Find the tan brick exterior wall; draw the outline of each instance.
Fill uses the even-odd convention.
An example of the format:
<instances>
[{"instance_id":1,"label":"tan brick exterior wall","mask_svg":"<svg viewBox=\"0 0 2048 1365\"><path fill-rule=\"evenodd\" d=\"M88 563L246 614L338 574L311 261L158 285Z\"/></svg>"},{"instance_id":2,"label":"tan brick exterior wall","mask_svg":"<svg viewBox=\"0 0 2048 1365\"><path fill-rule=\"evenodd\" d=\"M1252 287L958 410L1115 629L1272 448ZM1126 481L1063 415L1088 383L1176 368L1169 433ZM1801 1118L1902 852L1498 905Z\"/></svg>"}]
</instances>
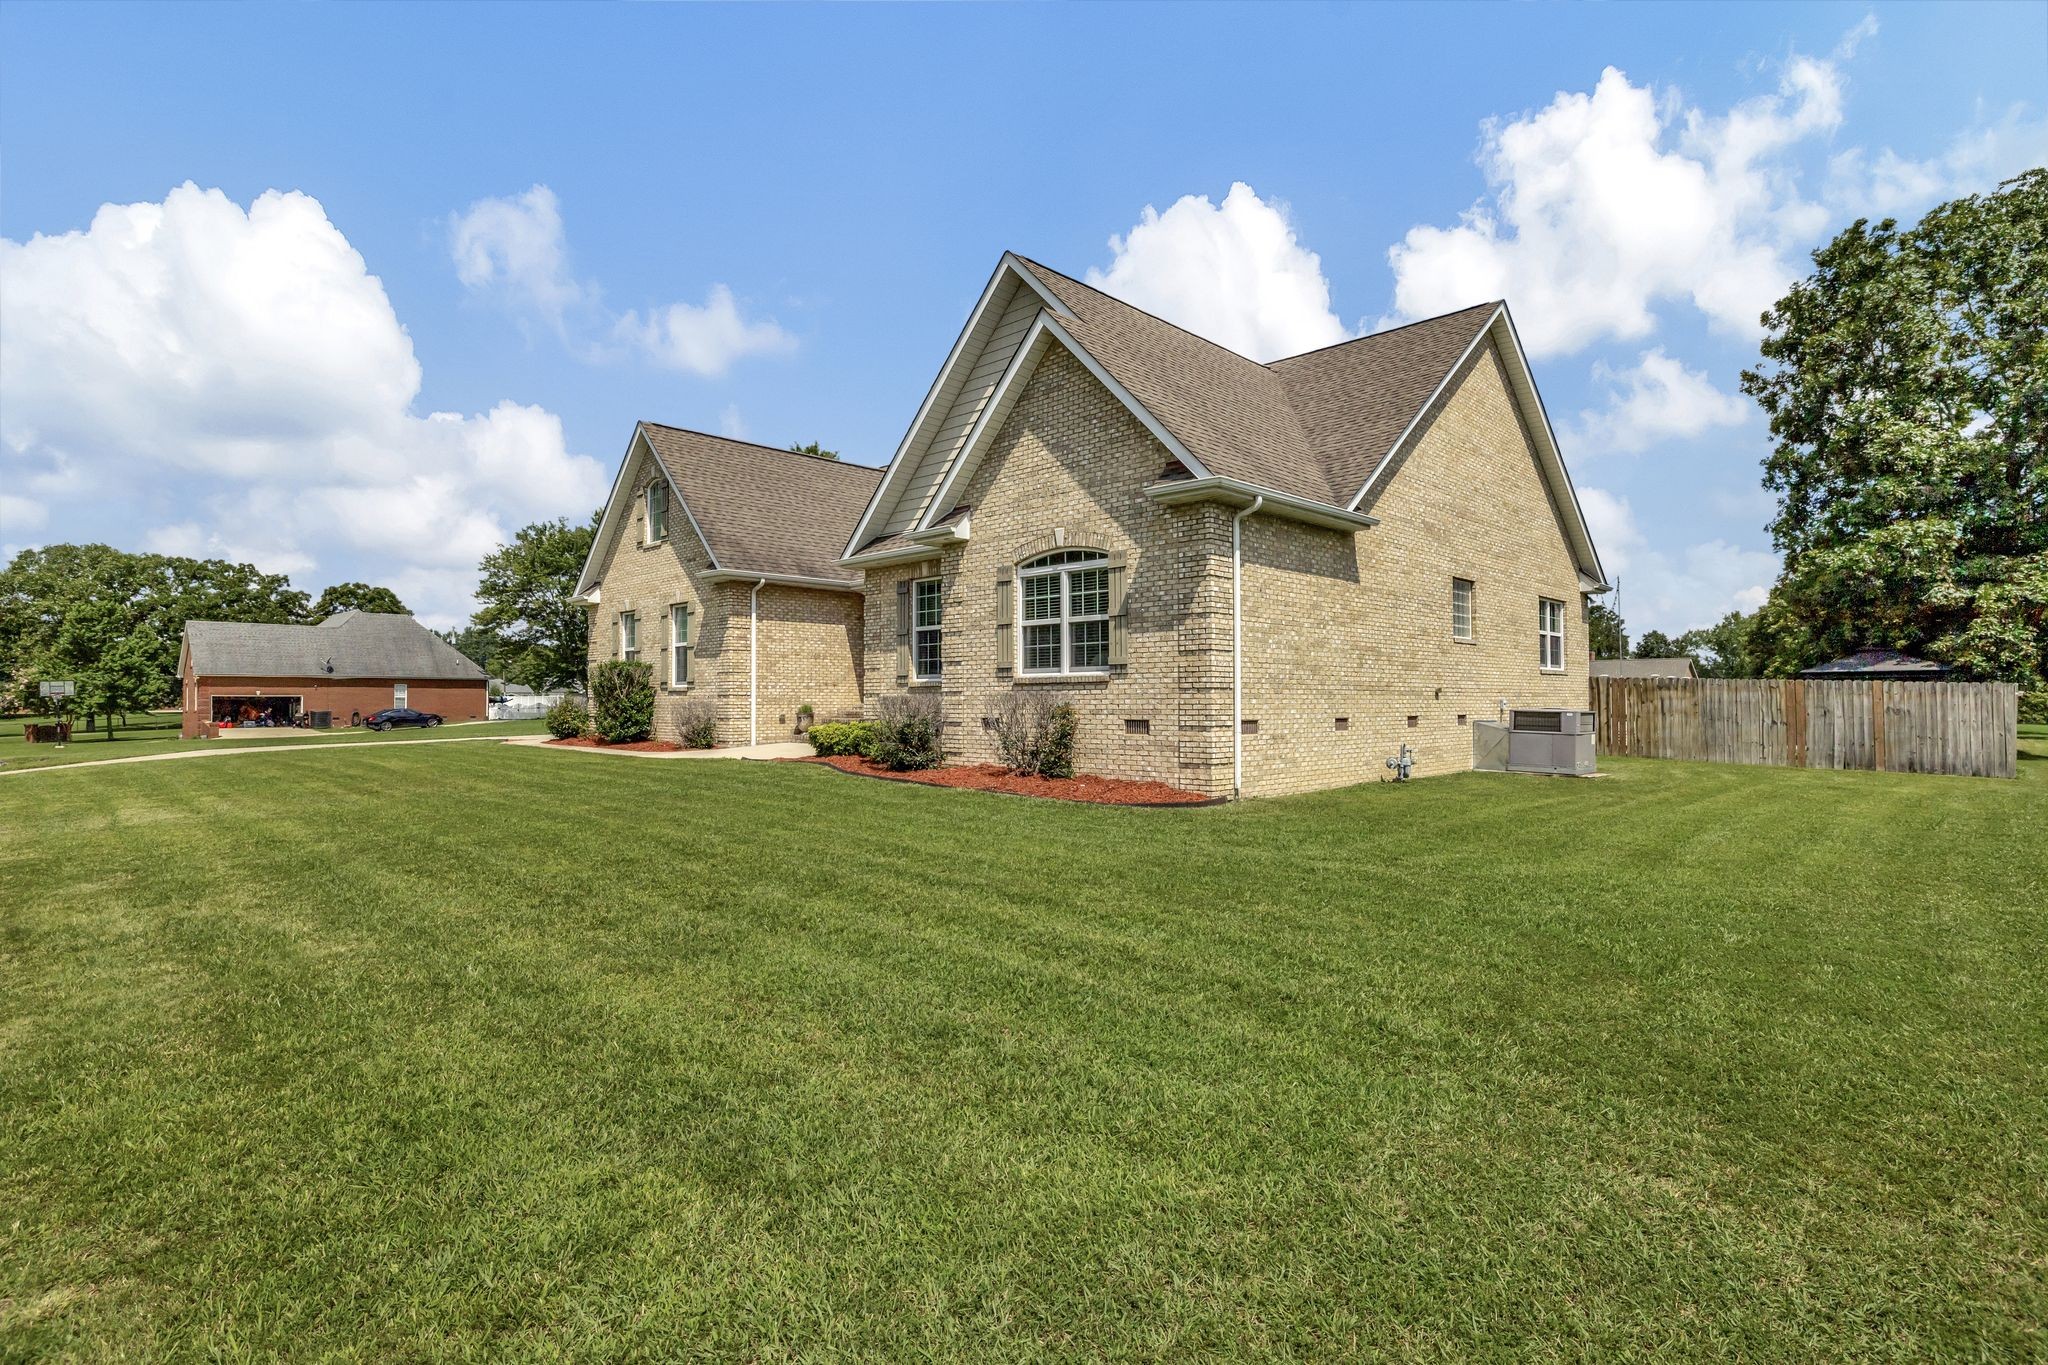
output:
<instances>
[{"instance_id":1,"label":"tan brick exterior wall","mask_svg":"<svg viewBox=\"0 0 2048 1365\"><path fill-rule=\"evenodd\" d=\"M1375 779L1402 742L1414 745L1423 775L1470 767L1470 730L1456 719L1492 718L1501 696L1512 704L1579 705L1586 694L1582 606L1574 567L1497 360L1485 350L1432 411L1402 467L1388 471L1372 511L1384 524L1355 536L1261 515L1245 521L1245 712L1245 795L1274 795ZM944 701L948 752L963 762L991 761L995 749L982 721L1013 686L1038 687L1074 704L1080 716L1077 767L1102 775L1161 780L1206 794L1227 795L1232 787L1230 509L1213 503L1165 509L1144 496L1170 455L1073 357L1056 347L1042 360L959 500L972 505L971 539L932 560L945 585ZM994 599L998 572L1059 531L1067 542L1126 554L1129 663L1107 679L1036 682L998 671ZM869 570L864 641L869 713L880 696L897 690L895 584L934 571L923 565ZM1537 597L1566 603L1565 671L1546 675L1538 668ZM1454 574L1477 583L1474 643L1450 640L1450 580ZM1127 733L1126 721L1145 721L1150 733Z\"/></svg>"},{"instance_id":2,"label":"tan brick exterior wall","mask_svg":"<svg viewBox=\"0 0 2048 1365\"><path fill-rule=\"evenodd\" d=\"M944 704L948 753L965 762L994 761L994 739L982 722L1013 687L1031 687L1072 703L1080 716L1076 767L1092 773L1155 780L1216 795L1229 788L1229 519L1220 506L1166 509L1143 495L1172 457L1071 355L1055 347L1039 365L959 499L973 506L970 541L935 558L944 584ZM1061 531L1067 544L1126 553L1128 664L1106 679L1027 681L997 670L995 600L998 572ZM896 583L930 570L891 567L869 571L866 620L868 711L878 697L896 690ZM1130 720L1146 721L1149 734L1126 733Z\"/></svg>"},{"instance_id":3,"label":"tan brick exterior wall","mask_svg":"<svg viewBox=\"0 0 2048 1365\"><path fill-rule=\"evenodd\" d=\"M1496 355L1487 347L1428 415L1401 466L1386 471L1368 511L1382 523L1355 536L1262 516L1245 522L1245 716L1259 731L1245 737L1245 795L1275 795L1388 777L1384 763L1406 742L1415 750L1417 776L1467 770L1471 765L1471 719L1496 719L1501 698L1513 706L1584 706L1587 656L1578 574ZM1565 603L1564 670L1546 674L1539 664L1538 598ZM1451 578L1475 582L1473 641L1452 639Z\"/></svg>"},{"instance_id":4,"label":"tan brick exterior wall","mask_svg":"<svg viewBox=\"0 0 2048 1365\"><path fill-rule=\"evenodd\" d=\"M708 700L717 712L719 744L745 744L749 739L750 584L704 582L712 567L708 552L672 492L667 538L654 545L645 544L645 489L657 473L643 454L630 474L628 486L637 490L630 516L623 518L604 554L599 577L600 605L591 612L590 663L616 657L616 620L623 611L636 613L640 657L654 666L656 684L655 737L677 740L683 704L690 699ZM771 584L759 590L758 721L760 742L791 738L798 704L811 702L820 718L857 713L860 702L861 594ZM670 606L685 603L693 607L691 672L687 687L670 686Z\"/></svg>"}]
</instances>

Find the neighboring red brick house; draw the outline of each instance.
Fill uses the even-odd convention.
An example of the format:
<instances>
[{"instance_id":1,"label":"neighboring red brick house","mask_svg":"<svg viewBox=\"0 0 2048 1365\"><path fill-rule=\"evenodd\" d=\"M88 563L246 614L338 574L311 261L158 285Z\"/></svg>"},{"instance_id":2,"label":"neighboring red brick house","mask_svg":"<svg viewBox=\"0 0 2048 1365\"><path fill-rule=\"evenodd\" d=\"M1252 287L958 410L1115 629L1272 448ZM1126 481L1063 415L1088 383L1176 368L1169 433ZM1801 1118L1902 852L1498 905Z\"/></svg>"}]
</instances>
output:
<instances>
[{"instance_id":1,"label":"neighboring red brick house","mask_svg":"<svg viewBox=\"0 0 2048 1365\"><path fill-rule=\"evenodd\" d=\"M185 737L216 734L221 724L292 724L304 713L329 712L335 727L394 705L437 714L451 722L486 718L487 676L481 668L409 616L346 611L314 626L201 621L186 622L179 664Z\"/></svg>"}]
</instances>

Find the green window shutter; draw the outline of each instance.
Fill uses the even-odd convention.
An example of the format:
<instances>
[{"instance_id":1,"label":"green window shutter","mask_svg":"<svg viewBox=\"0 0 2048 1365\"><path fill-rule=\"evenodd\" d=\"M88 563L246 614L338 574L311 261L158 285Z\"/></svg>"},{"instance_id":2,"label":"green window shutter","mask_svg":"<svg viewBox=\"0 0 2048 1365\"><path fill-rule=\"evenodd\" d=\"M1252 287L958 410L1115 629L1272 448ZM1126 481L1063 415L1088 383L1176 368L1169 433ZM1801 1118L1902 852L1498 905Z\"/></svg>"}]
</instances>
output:
<instances>
[{"instance_id":1,"label":"green window shutter","mask_svg":"<svg viewBox=\"0 0 2048 1365\"><path fill-rule=\"evenodd\" d=\"M995 591L996 656L996 670L999 675L1007 675L1013 671L1015 657L1013 615L1015 596L1013 570L1007 565L998 570Z\"/></svg>"},{"instance_id":2,"label":"green window shutter","mask_svg":"<svg viewBox=\"0 0 2048 1365\"><path fill-rule=\"evenodd\" d=\"M1126 623L1126 585L1127 569L1126 556L1119 551L1108 556L1107 570L1109 627L1109 641L1108 662L1113 667L1128 665L1128 647Z\"/></svg>"},{"instance_id":3,"label":"green window shutter","mask_svg":"<svg viewBox=\"0 0 2048 1365\"><path fill-rule=\"evenodd\" d=\"M907 682L910 670L911 592L910 580L906 579L896 583L896 680L900 685Z\"/></svg>"}]
</instances>

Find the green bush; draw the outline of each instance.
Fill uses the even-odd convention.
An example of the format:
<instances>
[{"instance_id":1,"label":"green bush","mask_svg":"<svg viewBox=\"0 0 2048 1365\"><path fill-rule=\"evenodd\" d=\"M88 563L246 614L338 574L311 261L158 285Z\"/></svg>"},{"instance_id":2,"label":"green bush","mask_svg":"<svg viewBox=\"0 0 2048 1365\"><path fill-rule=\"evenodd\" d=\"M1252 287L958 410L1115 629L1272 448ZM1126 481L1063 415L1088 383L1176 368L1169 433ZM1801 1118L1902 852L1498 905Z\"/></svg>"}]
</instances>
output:
<instances>
[{"instance_id":1,"label":"green bush","mask_svg":"<svg viewBox=\"0 0 2048 1365\"><path fill-rule=\"evenodd\" d=\"M937 697L927 693L885 696L878 704L878 724L882 732L871 759L896 771L923 770L939 766L943 760L941 707Z\"/></svg>"},{"instance_id":2,"label":"green bush","mask_svg":"<svg viewBox=\"0 0 2048 1365\"><path fill-rule=\"evenodd\" d=\"M813 725L806 735L817 754L823 756L858 755L872 758L882 737L882 728L878 723L870 721L853 722L827 722Z\"/></svg>"},{"instance_id":3,"label":"green bush","mask_svg":"<svg viewBox=\"0 0 2048 1365\"><path fill-rule=\"evenodd\" d=\"M2048 723L2048 689L2020 693L2018 701L2018 718L2020 722L2032 724Z\"/></svg>"},{"instance_id":4,"label":"green bush","mask_svg":"<svg viewBox=\"0 0 2048 1365\"><path fill-rule=\"evenodd\" d=\"M582 703L572 698L565 696L554 703L544 715L544 724L549 734L558 739L578 738L585 734L588 719Z\"/></svg>"},{"instance_id":5,"label":"green bush","mask_svg":"<svg viewBox=\"0 0 2048 1365\"><path fill-rule=\"evenodd\" d=\"M1078 721L1073 707L1065 702L1055 704L1041 694L1016 690L1000 701L993 722L998 755L1004 766L1021 775L1062 778L1074 776L1074 747Z\"/></svg>"},{"instance_id":6,"label":"green bush","mask_svg":"<svg viewBox=\"0 0 2048 1365\"><path fill-rule=\"evenodd\" d=\"M678 709L677 716L680 741L684 747L694 749L709 749L716 743L716 708L707 700L695 699L683 703Z\"/></svg>"},{"instance_id":7,"label":"green bush","mask_svg":"<svg viewBox=\"0 0 2048 1365\"><path fill-rule=\"evenodd\" d=\"M652 733L654 698L651 665L637 660L607 660L593 668L590 675L591 727L597 738L606 743L628 743L646 740Z\"/></svg>"}]
</instances>

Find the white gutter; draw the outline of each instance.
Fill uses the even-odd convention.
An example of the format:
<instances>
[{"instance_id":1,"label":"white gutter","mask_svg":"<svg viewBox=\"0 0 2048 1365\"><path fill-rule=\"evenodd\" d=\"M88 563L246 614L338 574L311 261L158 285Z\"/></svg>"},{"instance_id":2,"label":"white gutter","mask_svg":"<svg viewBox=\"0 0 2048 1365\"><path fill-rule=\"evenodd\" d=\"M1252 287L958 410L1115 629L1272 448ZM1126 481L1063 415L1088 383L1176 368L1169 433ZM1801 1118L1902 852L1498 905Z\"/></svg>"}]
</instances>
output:
<instances>
[{"instance_id":1,"label":"white gutter","mask_svg":"<svg viewBox=\"0 0 2048 1365\"><path fill-rule=\"evenodd\" d=\"M749 686L750 714L750 747L758 744L758 595L760 588L767 584L768 579L764 577L753 585L750 594L750 663Z\"/></svg>"},{"instance_id":2,"label":"white gutter","mask_svg":"<svg viewBox=\"0 0 2048 1365\"><path fill-rule=\"evenodd\" d=\"M1257 496L1250 505L1232 516L1233 593L1233 798L1241 795L1243 769L1242 722L1242 649L1241 610L1242 592L1241 526L1244 520L1259 511L1264 502L1264 496Z\"/></svg>"},{"instance_id":3,"label":"white gutter","mask_svg":"<svg viewBox=\"0 0 2048 1365\"><path fill-rule=\"evenodd\" d=\"M705 583L760 583L858 593L863 591L863 584L860 580L821 577L805 575L766 573L755 571L721 569L702 575ZM928 551L922 557L929 557Z\"/></svg>"}]
</instances>

